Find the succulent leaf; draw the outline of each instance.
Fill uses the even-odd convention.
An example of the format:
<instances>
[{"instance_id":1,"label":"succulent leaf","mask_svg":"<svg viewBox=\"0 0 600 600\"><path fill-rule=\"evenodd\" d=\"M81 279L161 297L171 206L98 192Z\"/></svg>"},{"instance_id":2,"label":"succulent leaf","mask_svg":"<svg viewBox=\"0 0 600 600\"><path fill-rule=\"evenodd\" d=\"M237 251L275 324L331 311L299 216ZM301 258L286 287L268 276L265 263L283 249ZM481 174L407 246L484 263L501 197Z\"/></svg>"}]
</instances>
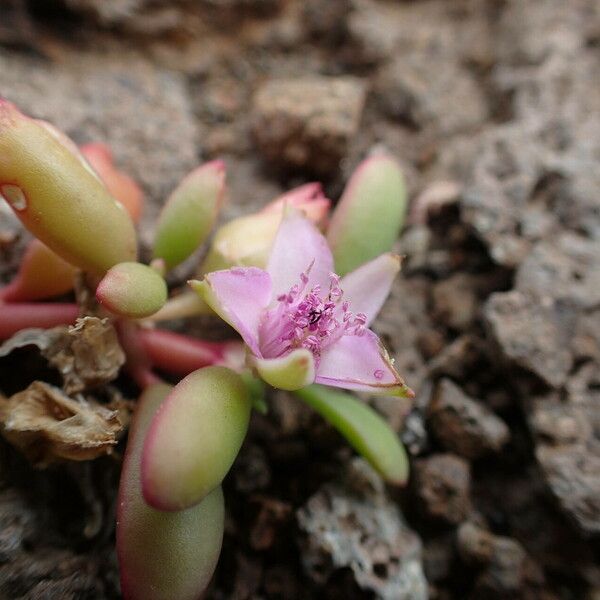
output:
<instances>
[{"instance_id":1,"label":"succulent leaf","mask_svg":"<svg viewBox=\"0 0 600 600\"><path fill-rule=\"evenodd\" d=\"M240 376L225 367L206 367L187 376L173 389L154 418L145 442L142 461L142 482L144 497L151 506L161 510L180 510L197 504L222 482L239 451L247 431L252 403L245 384Z\"/></svg>"},{"instance_id":2,"label":"succulent leaf","mask_svg":"<svg viewBox=\"0 0 600 600\"><path fill-rule=\"evenodd\" d=\"M202 502L187 510L175 512L160 512L147 505L142 496L140 470L142 451L145 437L153 418L161 403L169 394L171 387L164 384L157 384L146 389L138 403L130 434L120 482L116 537L123 597L128 600L197 600L209 583L217 563L221 547L224 527L224 503L221 487L215 488Z\"/></svg>"},{"instance_id":3,"label":"succulent leaf","mask_svg":"<svg viewBox=\"0 0 600 600\"><path fill-rule=\"evenodd\" d=\"M101 274L117 263L135 260L137 252L135 231L131 220L123 208L111 195L99 179L76 152L53 129L20 113L11 103L0 99L0 195L4 197L27 229L66 261L82 269Z\"/></svg>"},{"instance_id":4,"label":"succulent leaf","mask_svg":"<svg viewBox=\"0 0 600 600\"><path fill-rule=\"evenodd\" d=\"M333 213L327 234L327 238L335 259L336 272L342 276L384 253L389 252L398 236L406 214L407 198L404 180L401 169L395 160L388 156L383 155L370 158L362 162L355 171Z\"/></svg>"},{"instance_id":5,"label":"succulent leaf","mask_svg":"<svg viewBox=\"0 0 600 600\"><path fill-rule=\"evenodd\" d=\"M164 259L168 268L172 268L184 261L204 242L210 233L217 218L224 195L225 185L225 167L221 161L214 161L201 166L188 175L171 194L160 214L157 226L153 257Z\"/></svg>"},{"instance_id":6,"label":"succulent leaf","mask_svg":"<svg viewBox=\"0 0 600 600\"><path fill-rule=\"evenodd\" d=\"M142 214L144 199L142 190L134 180L128 175L115 166L111 150L107 145L100 143L89 143L80 148L81 152L99 176L109 191L125 208L133 220L136 224L140 219Z\"/></svg>"},{"instance_id":7,"label":"succulent leaf","mask_svg":"<svg viewBox=\"0 0 600 600\"><path fill-rule=\"evenodd\" d=\"M116 265L108 270L96 289L96 296L99 302L116 315L132 318L141 318L149 316L157 312L166 303L168 291L165 280L151 267L136 262L127 262Z\"/></svg>"},{"instance_id":8,"label":"succulent leaf","mask_svg":"<svg viewBox=\"0 0 600 600\"><path fill-rule=\"evenodd\" d=\"M367 460L381 475L387 482L402 486L408 478L409 464L405 450L398 436L384 419L368 406L349 394L318 385L312 385L294 392L294 393L317 412L343 435L352 447Z\"/></svg>"},{"instance_id":9,"label":"succulent leaf","mask_svg":"<svg viewBox=\"0 0 600 600\"><path fill-rule=\"evenodd\" d=\"M0 299L10 302L37 300L54 297L66 293L72 289L75 275L77 271L75 267L61 258L35 237L28 245L19 267L19 271L9 285L0 290Z\"/></svg>"}]
</instances>

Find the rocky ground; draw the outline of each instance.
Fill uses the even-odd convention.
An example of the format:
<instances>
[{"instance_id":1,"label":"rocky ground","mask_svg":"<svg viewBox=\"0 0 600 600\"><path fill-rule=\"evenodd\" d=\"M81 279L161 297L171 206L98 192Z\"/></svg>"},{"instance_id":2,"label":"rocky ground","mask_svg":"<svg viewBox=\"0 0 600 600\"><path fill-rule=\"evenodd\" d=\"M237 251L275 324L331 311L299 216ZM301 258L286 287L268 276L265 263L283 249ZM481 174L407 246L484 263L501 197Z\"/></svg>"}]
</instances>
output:
<instances>
[{"instance_id":1,"label":"rocky ground","mask_svg":"<svg viewBox=\"0 0 600 600\"><path fill-rule=\"evenodd\" d=\"M282 392L273 396L270 414L254 418L249 437L227 483L228 515L224 549L209 599L383 598L388 600L521 598L551 600L597 600L600 596L600 571L596 562L600 525L600 91L600 7L594 0L111 0L0 0L0 93L28 112L52 121L79 142L109 142L119 164L142 183L150 201L144 221L144 238L163 198L183 174L200 161L221 156L227 163L230 191L226 217L254 209L286 187L318 177L336 199L349 173L366 154L386 147L404 166L411 197L410 219L397 248L406 256L405 269L375 327L393 350L399 370L418 393L414 407L384 399L375 402L401 434L412 456L412 478L407 490L387 489L326 425ZM119 599L113 543L114 503L120 456L37 471L5 443L0 454L0 599ZM5 214L0 222L1 274L8 277L22 236ZM0 357L2 389L15 363Z\"/></svg>"}]
</instances>

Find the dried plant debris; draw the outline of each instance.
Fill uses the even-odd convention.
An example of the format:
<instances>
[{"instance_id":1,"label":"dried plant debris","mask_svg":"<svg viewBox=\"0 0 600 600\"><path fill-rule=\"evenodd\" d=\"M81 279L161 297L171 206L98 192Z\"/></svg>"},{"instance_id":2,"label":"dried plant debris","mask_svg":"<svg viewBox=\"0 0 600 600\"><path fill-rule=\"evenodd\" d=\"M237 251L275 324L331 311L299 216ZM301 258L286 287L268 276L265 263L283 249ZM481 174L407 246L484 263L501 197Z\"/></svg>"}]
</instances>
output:
<instances>
[{"instance_id":1,"label":"dried plant debris","mask_svg":"<svg viewBox=\"0 0 600 600\"><path fill-rule=\"evenodd\" d=\"M323 582L335 569L350 568L358 585L375 593L376 597L388 600L425 600L427 596L427 586L421 567L421 541L407 526L399 510L388 498L381 480L362 459L355 459L349 466L341 481L323 486L298 513L299 526L308 534L307 547L303 555L306 568L314 579Z\"/></svg>"},{"instance_id":2,"label":"dried plant debris","mask_svg":"<svg viewBox=\"0 0 600 600\"><path fill-rule=\"evenodd\" d=\"M106 318L102 320L95 317L85 317L78 320L75 326L69 327L67 335L46 354L52 364L59 369L64 379L64 386L65 392L72 394L103 385L115 379L125 361L125 356L118 342L116 331Z\"/></svg>"},{"instance_id":3,"label":"dried plant debris","mask_svg":"<svg viewBox=\"0 0 600 600\"><path fill-rule=\"evenodd\" d=\"M18 448L37 466L45 466L61 459L76 460L87 460L111 453L125 427L127 420L127 413L122 406L116 403L104 406L92 400L74 400L65 395L60 389L40 381L35 381L27 389L8 398L0 398L0 420L3 436L12 444Z\"/></svg>"},{"instance_id":4,"label":"dried plant debris","mask_svg":"<svg viewBox=\"0 0 600 600\"><path fill-rule=\"evenodd\" d=\"M63 389L68 394L74 394L97 388L114 380L125 361L125 356L118 342L117 334L108 320L94 317L85 317L77 320L75 326L62 326L50 329L27 329L20 332L0 346L0 357L7 356L16 349L32 346L37 347L43 357L47 359L50 365L59 371L63 379Z\"/></svg>"}]
</instances>

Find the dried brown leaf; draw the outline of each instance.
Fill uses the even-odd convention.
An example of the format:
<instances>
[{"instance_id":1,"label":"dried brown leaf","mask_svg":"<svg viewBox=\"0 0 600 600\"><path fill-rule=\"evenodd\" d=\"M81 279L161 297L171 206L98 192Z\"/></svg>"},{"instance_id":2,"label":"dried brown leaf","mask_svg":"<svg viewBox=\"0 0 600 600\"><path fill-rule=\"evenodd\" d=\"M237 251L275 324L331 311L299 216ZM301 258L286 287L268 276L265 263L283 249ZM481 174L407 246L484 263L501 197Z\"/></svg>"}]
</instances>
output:
<instances>
[{"instance_id":1,"label":"dried brown leaf","mask_svg":"<svg viewBox=\"0 0 600 600\"><path fill-rule=\"evenodd\" d=\"M50 329L27 329L19 332L0 346L0 357L6 356L16 349L35 345L45 359L62 374L63 380L63 388L67 394L75 394L101 386L115 379L125 361L125 356L119 344L115 329L108 320L95 317L84 317L77 320L75 326L62 326Z\"/></svg>"},{"instance_id":2,"label":"dried brown leaf","mask_svg":"<svg viewBox=\"0 0 600 600\"><path fill-rule=\"evenodd\" d=\"M60 371L64 381L63 386L66 393L71 394L98 387L115 379L125 361L125 355L119 344L116 331L107 319L100 319L96 317L85 317L77 320L76 324L68 328L67 335L62 339L62 343L58 343L43 353L50 363Z\"/></svg>"},{"instance_id":3,"label":"dried brown leaf","mask_svg":"<svg viewBox=\"0 0 600 600\"><path fill-rule=\"evenodd\" d=\"M34 463L39 466L44 466L61 459L75 460L79 461L93 459L111 452L127 422L127 414L124 408L115 403L111 406L103 406L92 400L74 400L65 395L60 389L36 380L26 390L19 392L8 398L0 398L0 424L2 428L2 435L12 444L18 448Z\"/></svg>"}]
</instances>

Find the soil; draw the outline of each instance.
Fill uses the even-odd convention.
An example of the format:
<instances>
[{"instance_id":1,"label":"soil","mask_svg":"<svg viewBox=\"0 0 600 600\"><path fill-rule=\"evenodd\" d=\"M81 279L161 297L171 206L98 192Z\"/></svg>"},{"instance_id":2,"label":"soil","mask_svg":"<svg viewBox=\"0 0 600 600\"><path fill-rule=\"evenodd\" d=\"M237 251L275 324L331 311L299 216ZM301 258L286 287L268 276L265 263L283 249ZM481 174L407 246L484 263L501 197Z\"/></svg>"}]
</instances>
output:
<instances>
[{"instance_id":1,"label":"soil","mask_svg":"<svg viewBox=\"0 0 600 600\"><path fill-rule=\"evenodd\" d=\"M249 436L224 488L228 508L223 554L207 597L215 600L339 598L597 600L600 596L599 542L600 526L600 145L600 4L592 0L165 0L0 0L0 93L32 115L50 120L80 143L102 140L112 147L117 163L140 181L149 201L140 231L143 243L151 240L151 223L167 193L198 162L218 157L226 161L230 194L223 219L256 209L284 189L318 177L330 198L337 199L351 171L365 155L384 149L396 155L405 170L411 201L409 218L396 250L406 256L402 275L375 326L417 396L413 407L388 398L372 401L398 431L410 452L414 477L405 489L386 488L327 425L284 393L273 393L268 415L254 415ZM6 441L0 445L0 599L112 600L120 598L114 543L115 494L124 440L112 456L36 469ZM0 390L23 391L41 371L40 360L20 349L20 355L0 358ZM0 275L7 280L26 237L4 209L0 213ZM176 287L193 271L193 264L177 270L170 283ZM122 376L117 385L126 396L134 397L136 388ZM196 322L175 323L180 330L202 331ZM45 370L45 380L54 385L57 374Z\"/></svg>"}]
</instances>

